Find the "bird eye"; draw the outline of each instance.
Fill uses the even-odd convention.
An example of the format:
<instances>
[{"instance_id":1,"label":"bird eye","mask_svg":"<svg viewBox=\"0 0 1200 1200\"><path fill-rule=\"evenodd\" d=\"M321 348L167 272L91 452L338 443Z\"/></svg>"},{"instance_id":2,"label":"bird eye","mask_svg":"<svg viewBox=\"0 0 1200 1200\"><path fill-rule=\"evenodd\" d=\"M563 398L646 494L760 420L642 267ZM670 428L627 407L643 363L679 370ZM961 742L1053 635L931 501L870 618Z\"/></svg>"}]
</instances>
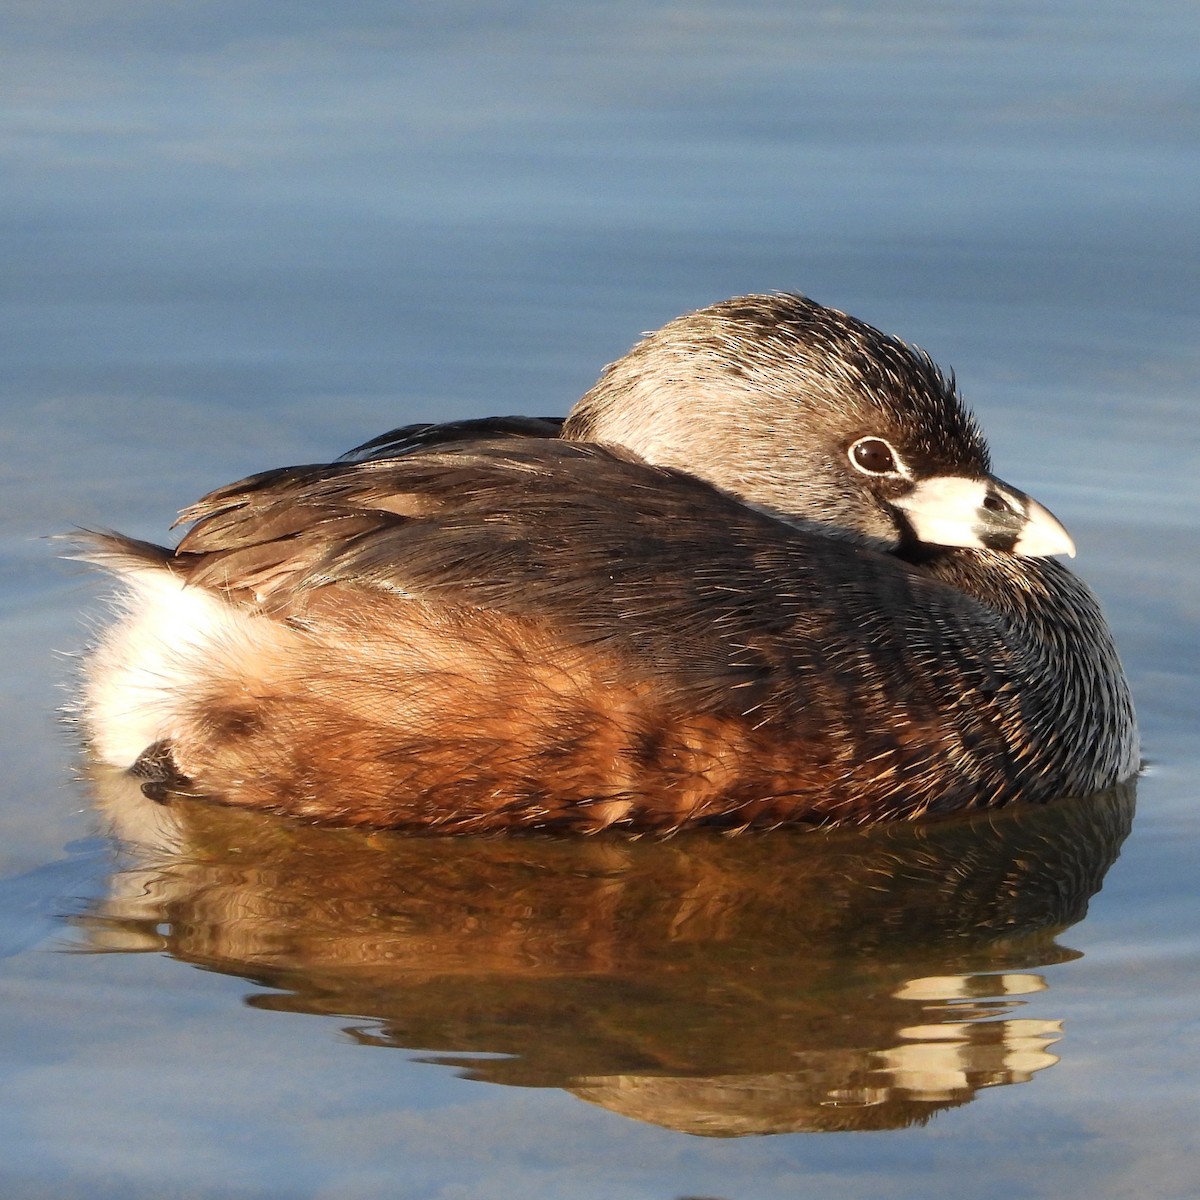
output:
<instances>
[{"instance_id":1,"label":"bird eye","mask_svg":"<svg viewBox=\"0 0 1200 1200\"><path fill-rule=\"evenodd\" d=\"M849 450L850 461L857 469L867 474L878 475L896 474L901 472L898 457L892 447L885 440L875 437L864 437L853 443Z\"/></svg>"}]
</instances>

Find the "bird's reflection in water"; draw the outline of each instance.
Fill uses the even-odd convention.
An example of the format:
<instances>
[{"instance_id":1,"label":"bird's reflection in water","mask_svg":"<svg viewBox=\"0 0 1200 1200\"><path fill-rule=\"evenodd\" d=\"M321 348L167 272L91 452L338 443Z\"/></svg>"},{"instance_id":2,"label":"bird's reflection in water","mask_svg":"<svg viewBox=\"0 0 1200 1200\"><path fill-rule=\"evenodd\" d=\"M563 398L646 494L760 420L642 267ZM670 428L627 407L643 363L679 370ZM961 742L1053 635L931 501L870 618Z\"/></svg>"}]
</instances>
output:
<instances>
[{"instance_id":1,"label":"bird's reflection in water","mask_svg":"<svg viewBox=\"0 0 1200 1200\"><path fill-rule=\"evenodd\" d=\"M1075 958L1055 938L1084 914L1130 827L1133 786L1082 800L923 825L726 837L697 833L668 840L574 839L438 839L320 828L188 801L155 806L123 777L101 775L96 789L129 855L105 899L80 919L92 948L158 951L274 989L250 995L256 1008L358 1017L349 1032L363 1044L413 1048L476 1079L518 1086L556 1087L643 1121L709 1135L901 1127L971 1100L980 1088L1024 1081L1053 1062L1059 1022L1020 1015L1025 996L1046 987L1035 968Z\"/></svg>"}]
</instances>

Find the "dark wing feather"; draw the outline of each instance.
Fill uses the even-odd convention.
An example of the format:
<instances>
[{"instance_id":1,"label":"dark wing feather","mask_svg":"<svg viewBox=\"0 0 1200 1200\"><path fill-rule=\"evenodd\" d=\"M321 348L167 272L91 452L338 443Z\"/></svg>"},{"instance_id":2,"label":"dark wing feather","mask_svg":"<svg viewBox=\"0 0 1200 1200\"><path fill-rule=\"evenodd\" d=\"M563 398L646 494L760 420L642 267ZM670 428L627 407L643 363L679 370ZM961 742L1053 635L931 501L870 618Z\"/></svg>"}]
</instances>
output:
<instances>
[{"instance_id":1,"label":"dark wing feather","mask_svg":"<svg viewBox=\"0 0 1200 1200\"><path fill-rule=\"evenodd\" d=\"M544 439L500 439L388 458L275 472L220 491L188 511L197 522L178 548L194 583L254 595L279 615L302 617L316 593L335 586L376 588L417 596L434 605L492 611L547 625L561 637L614 654L634 673L669 687L690 704L827 728L834 707L841 722L859 722L891 701L913 721L935 718L941 687L974 686L1005 672L1006 639L999 621L986 608L895 558L760 514L696 478L601 447ZM929 668L944 663L954 679Z\"/></svg>"},{"instance_id":2,"label":"dark wing feather","mask_svg":"<svg viewBox=\"0 0 1200 1200\"><path fill-rule=\"evenodd\" d=\"M507 416L468 419L439 423L417 423L397 428L377 436L347 452L339 461L358 462L369 459L400 456L418 450L460 442L507 437L559 438L565 418L559 417L540 417Z\"/></svg>"},{"instance_id":3,"label":"dark wing feather","mask_svg":"<svg viewBox=\"0 0 1200 1200\"><path fill-rule=\"evenodd\" d=\"M330 546L376 527L382 514L416 516L428 511L423 497L392 488L385 472L376 476L346 470L358 466L366 473L374 465L439 447L468 446L481 440L557 439L564 419L510 416L415 424L394 429L354 448L335 463L288 467L263 472L219 488L182 511L175 524L194 524L178 545L179 565L186 565L191 581L199 585L220 588L234 595L259 599L276 590L281 580L305 576Z\"/></svg>"}]
</instances>

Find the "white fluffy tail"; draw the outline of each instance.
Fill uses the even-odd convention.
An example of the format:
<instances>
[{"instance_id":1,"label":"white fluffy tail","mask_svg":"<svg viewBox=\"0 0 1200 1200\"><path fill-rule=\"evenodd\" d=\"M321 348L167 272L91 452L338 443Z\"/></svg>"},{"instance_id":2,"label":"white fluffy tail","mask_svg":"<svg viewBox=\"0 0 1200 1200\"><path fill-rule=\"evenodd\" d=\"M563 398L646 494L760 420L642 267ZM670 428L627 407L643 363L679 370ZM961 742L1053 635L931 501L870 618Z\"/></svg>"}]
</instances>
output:
<instances>
[{"instance_id":1,"label":"white fluffy tail","mask_svg":"<svg viewBox=\"0 0 1200 1200\"><path fill-rule=\"evenodd\" d=\"M121 769L131 767L146 748L157 742L172 742L195 721L197 699L211 690L214 679L243 680L264 646L276 640L281 627L249 609L240 608L210 589L190 586L170 565L170 550L114 535L89 535L78 556L116 574L122 587L115 599L120 618L105 634L86 662L82 714L96 757Z\"/></svg>"}]
</instances>

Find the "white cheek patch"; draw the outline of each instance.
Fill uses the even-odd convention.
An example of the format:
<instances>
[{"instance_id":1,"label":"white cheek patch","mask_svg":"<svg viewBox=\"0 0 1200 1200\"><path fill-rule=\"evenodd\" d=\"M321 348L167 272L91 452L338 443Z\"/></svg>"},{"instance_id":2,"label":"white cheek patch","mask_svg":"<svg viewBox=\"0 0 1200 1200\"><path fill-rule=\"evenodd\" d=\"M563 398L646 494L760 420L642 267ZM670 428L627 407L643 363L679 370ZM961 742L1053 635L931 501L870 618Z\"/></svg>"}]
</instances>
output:
<instances>
[{"instance_id":1,"label":"white cheek patch","mask_svg":"<svg viewBox=\"0 0 1200 1200\"><path fill-rule=\"evenodd\" d=\"M918 539L925 543L936 545L985 548L977 530L979 516L989 488L989 481L955 476L940 476L920 482L906 495L894 501L895 506L904 512Z\"/></svg>"}]
</instances>

